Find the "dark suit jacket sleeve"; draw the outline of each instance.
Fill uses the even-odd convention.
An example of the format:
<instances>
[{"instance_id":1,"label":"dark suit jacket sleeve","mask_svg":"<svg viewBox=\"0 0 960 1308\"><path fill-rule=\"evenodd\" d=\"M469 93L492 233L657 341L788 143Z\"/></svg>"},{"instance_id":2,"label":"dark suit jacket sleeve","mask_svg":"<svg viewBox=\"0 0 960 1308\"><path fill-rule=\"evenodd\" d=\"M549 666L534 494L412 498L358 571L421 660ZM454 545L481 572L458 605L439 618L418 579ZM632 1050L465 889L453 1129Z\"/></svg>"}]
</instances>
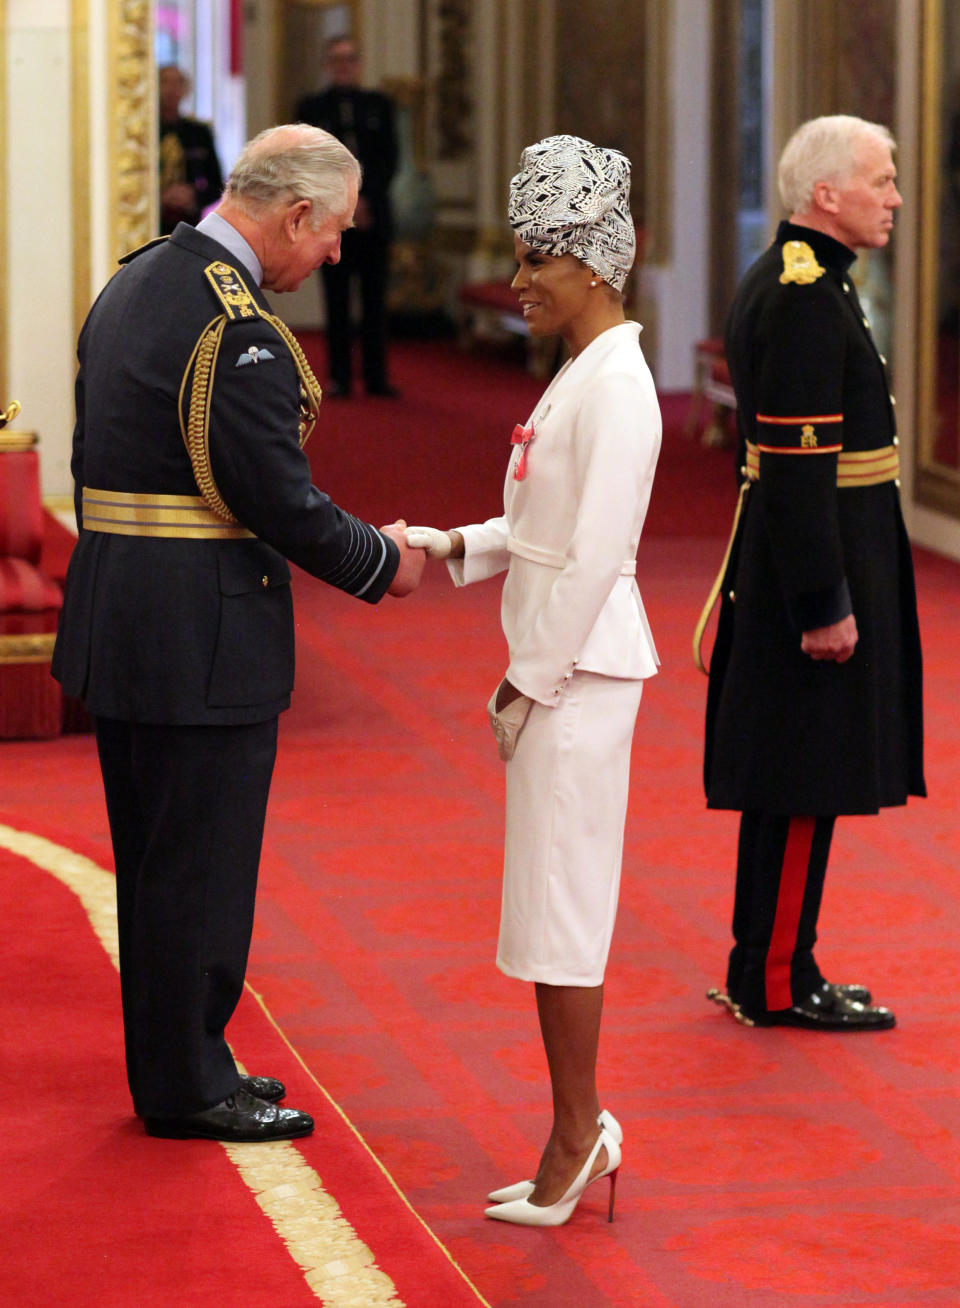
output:
<instances>
[{"instance_id":1,"label":"dark suit jacket sleeve","mask_svg":"<svg viewBox=\"0 0 960 1308\"><path fill-rule=\"evenodd\" d=\"M222 195L224 184L212 129L206 123L198 123L200 141L206 153L203 165L205 177L205 184L202 194L197 195L201 208L205 208L215 203Z\"/></svg>"},{"instance_id":2,"label":"dark suit jacket sleeve","mask_svg":"<svg viewBox=\"0 0 960 1308\"><path fill-rule=\"evenodd\" d=\"M302 568L339 589L372 603L382 598L400 563L396 545L372 526L340 508L312 483L309 463L299 444L299 379L292 356L276 330L262 319L227 324L216 366L209 426L211 470L223 499L242 524ZM250 346L256 346L260 361L248 363Z\"/></svg>"},{"instance_id":3,"label":"dark suit jacket sleeve","mask_svg":"<svg viewBox=\"0 0 960 1308\"><path fill-rule=\"evenodd\" d=\"M316 95L312 95L301 98L296 104L294 116L295 121L315 126L319 125L316 120Z\"/></svg>"},{"instance_id":4,"label":"dark suit jacket sleeve","mask_svg":"<svg viewBox=\"0 0 960 1308\"><path fill-rule=\"evenodd\" d=\"M370 95L378 110L376 117L379 124L375 132L371 131L371 142L364 150L363 168L364 172L362 190L377 195L386 193L396 172L398 164L398 146L394 105L388 96L372 91Z\"/></svg>"},{"instance_id":5,"label":"dark suit jacket sleeve","mask_svg":"<svg viewBox=\"0 0 960 1308\"><path fill-rule=\"evenodd\" d=\"M837 496L837 448L843 444L843 382L846 346L844 307L831 285L824 280L811 285L791 285L773 290L759 326L757 352L757 440L760 450L760 495L777 570L784 588L786 604L800 630L806 631L841 620L851 612L839 526Z\"/></svg>"}]
</instances>

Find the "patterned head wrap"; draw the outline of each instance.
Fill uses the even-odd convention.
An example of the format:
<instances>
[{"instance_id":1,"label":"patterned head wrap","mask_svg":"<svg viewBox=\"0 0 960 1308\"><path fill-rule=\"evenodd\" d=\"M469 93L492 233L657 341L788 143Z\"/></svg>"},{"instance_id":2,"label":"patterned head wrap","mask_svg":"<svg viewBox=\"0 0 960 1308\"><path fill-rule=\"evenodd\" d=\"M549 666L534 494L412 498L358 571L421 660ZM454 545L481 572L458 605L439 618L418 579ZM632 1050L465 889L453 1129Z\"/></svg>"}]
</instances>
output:
<instances>
[{"instance_id":1,"label":"patterned head wrap","mask_svg":"<svg viewBox=\"0 0 960 1308\"><path fill-rule=\"evenodd\" d=\"M634 261L636 243L634 226L629 207L630 161L621 153L570 135L554 135L524 149L521 156L519 173L511 180L507 219L520 239L530 247L551 255L572 254L620 292Z\"/></svg>"}]
</instances>

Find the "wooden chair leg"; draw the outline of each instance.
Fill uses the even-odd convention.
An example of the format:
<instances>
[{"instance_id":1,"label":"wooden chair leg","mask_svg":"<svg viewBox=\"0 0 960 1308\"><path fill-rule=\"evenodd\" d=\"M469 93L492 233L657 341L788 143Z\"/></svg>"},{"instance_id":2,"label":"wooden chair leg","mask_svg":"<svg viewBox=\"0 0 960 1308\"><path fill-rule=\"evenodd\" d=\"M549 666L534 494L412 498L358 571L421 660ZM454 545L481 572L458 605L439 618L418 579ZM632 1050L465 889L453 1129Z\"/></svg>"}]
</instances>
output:
<instances>
[{"instance_id":1,"label":"wooden chair leg","mask_svg":"<svg viewBox=\"0 0 960 1308\"><path fill-rule=\"evenodd\" d=\"M704 447L713 448L721 448L730 444L727 421L729 411L725 406L715 403L711 407L710 416L701 436L701 443Z\"/></svg>"}]
</instances>

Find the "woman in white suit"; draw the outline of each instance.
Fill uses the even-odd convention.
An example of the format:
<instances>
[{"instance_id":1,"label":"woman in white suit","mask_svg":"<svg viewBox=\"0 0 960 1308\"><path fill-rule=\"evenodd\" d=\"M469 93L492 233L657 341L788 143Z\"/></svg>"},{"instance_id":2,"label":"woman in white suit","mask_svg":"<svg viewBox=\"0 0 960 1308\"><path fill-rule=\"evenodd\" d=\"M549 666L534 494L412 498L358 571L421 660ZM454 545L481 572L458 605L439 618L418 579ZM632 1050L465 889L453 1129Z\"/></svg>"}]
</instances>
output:
<instances>
[{"instance_id":1,"label":"woman in white suit","mask_svg":"<svg viewBox=\"0 0 960 1308\"><path fill-rule=\"evenodd\" d=\"M508 217L514 232L518 270L513 282L532 336L560 335L569 355L525 424L514 430L501 517L450 531L409 527L407 541L445 559L458 586L505 572L501 618L509 650L509 668L487 707L507 773L505 865L497 964L505 974L534 982L553 1095L554 1123L535 1178L492 1193L489 1217L529 1225L558 1225L567 1220L590 1181L610 1175L610 1217L623 1136L615 1119L599 1106L596 1071L604 975L617 906L633 732L644 679L655 674L658 660L635 579L635 560L661 440L661 420L653 382L639 346L640 325L625 320L621 293L636 250L629 204L630 163L623 155L571 136L554 136L525 149L511 187Z\"/></svg>"}]
</instances>

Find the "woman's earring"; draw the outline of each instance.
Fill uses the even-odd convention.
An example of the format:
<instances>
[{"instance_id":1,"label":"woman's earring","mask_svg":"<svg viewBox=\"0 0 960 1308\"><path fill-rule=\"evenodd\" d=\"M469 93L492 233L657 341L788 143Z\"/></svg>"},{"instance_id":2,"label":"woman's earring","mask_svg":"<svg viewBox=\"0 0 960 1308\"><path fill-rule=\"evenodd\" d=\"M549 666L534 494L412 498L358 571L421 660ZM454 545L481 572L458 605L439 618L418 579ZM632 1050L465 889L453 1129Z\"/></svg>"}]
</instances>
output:
<instances>
[{"instance_id":1,"label":"woman's earring","mask_svg":"<svg viewBox=\"0 0 960 1308\"><path fill-rule=\"evenodd\" d=\"M597 279L592 279L590 283L591 287L595 288L598 284Z\"/></svg>"}]
</instances>

